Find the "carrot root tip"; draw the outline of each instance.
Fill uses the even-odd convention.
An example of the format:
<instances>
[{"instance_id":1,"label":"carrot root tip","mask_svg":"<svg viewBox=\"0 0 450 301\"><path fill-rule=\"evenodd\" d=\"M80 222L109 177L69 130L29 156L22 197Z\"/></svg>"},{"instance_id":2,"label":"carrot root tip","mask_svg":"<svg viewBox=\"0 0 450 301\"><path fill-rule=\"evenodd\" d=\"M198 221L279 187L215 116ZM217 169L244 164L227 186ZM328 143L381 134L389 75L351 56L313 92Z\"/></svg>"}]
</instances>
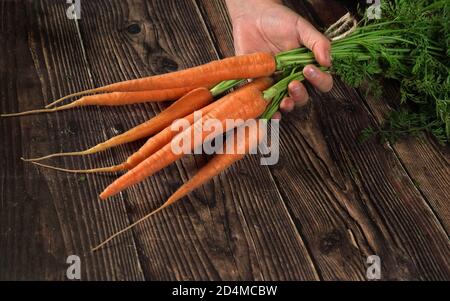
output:
<instances>
[{"instance_id":1,"label":"carrot root tip","mask_svg":"<svg viewBox=\"0 0 450 301\"><path fill-rule=\"evenodd\" d=\"M45 108L47 108L47 109L56 105L62 102L67 99L91 93L94 93L98 91L98 89L88 89L90 90L86 90L70 94L60 98L46 105Z\"/></svg>"},{"instance_id":2,"label":"carrot root tip","mask_svg":"<svg viewBox=\"0 0 450 301\"><path fill-rule=\"evenodd\" d=\"M47 168L53 170L70 173L79 174L83 174L104 173L112 173L122 171L126 169L126 165L125 164L121 164L107 167L103 167L92 169L79 169L81 170L74 169L70 169L62 168L37 162L33 161L29 161L30 163L40 167ZM20 158L24 161L27 162L25 158Z\"/></svg>"}]
</instances>

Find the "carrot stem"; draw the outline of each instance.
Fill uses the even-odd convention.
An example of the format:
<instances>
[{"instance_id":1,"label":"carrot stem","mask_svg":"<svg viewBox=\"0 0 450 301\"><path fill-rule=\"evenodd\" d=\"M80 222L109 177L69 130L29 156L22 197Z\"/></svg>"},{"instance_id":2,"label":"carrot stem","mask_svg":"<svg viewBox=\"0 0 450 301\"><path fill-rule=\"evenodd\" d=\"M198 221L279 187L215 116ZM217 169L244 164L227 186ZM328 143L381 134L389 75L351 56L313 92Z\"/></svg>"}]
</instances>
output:
<instances>
[{"instance_id":1,"label":"carrot stem","mask_svg":"<svg viewBox=\"0 0 450 301\"><path fill-rule=\"evenodd\" d=\"M240 84L242 84L246 82L248 80L244 79L242 80L230 80L224 81L220 83L215 86L210 90L212 95L215 97L223 93Z\"/></svg>"},{"instance_id":2,"label":"carrot stem","mask_svg":"<svg viewBox=\"0 0 450 301\"><path fill-rule=\"evenodd\" d=\"M268 89L263 92L264 98L265 99L271 102L267 109L261 117L262 119L266 119L268 120L272 118L273 114L278 111L280 104L284 97L287 93L288 86L291 81L296 80L303 81L305 78L302 71L296 72L296 68L294 68L291 73L291 74L285 77L272 86ZM329 72L329 68L323 67L319 67L320 70L327 72Z\"/></svg>"}]
</instances>

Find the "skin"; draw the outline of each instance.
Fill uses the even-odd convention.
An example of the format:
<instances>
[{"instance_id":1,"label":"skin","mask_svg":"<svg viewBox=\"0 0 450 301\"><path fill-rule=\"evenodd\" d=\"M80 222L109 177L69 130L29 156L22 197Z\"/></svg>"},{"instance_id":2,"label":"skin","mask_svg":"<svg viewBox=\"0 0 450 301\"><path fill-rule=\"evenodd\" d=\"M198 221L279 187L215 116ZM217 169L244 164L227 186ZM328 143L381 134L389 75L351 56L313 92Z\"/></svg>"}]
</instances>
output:
<instances>
[{"instance_id":1,"label":"skin","mask_svg":"<svg viewBox=\"0 0 450 301\"><path fill-rule=\"evenodd\" d=\"M280 0L226 0L226 2L233 27L233 31L235 51L237 55L262 51L266 51L274 54L302 46L309 48L314 54L319 64L327 67L331 66L330 41L301 16L282 4ZM308 103L309 95L304 85L298 81L292 81L289 85L289 96L284 99L280 106L282 112L291 112L295 106L303 106ZM331 75L323 72L313 65L308 65L303 69L305 77L314 87L323 92L327 92L331 90L333 83ZM277 112L273 118L281 118L281 113Z\"/></svg>"}]
</instances>

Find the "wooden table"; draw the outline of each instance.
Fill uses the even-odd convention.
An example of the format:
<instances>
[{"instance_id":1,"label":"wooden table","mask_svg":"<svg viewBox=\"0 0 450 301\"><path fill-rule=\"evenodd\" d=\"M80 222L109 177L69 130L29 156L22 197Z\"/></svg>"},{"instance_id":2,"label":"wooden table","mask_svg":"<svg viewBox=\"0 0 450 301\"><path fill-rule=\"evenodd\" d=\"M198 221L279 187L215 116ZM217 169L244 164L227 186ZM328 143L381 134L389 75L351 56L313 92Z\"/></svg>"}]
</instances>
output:
<instances>
[{"instance_id":1,"label":"wooden table","mask_svg":"<svg viewBox=\"0 0 450 301\"><path fill-rule=\"evenodd\" d=\"M279 164L269 167L260 166L258 157L250 156L180 202L124 235L97 253L89 253L90 247L158 206L207 159L189 156L108 202L98 201L98 193L116 176L100 175L81 176L47 170L23 163L19 157L32 157L55 152L85 149L146 120L161 110L165 105L147 104L115 108L84 108L60 113L1 120L0 173L0 279L66 280L67 257L72 254L80 256L82 280L141 280L366 280L367 257L375 254L381 258L382 280L450 280L449 249L450 212L449 199L450 184L449 149L439 145L430 137L404 139L393 145L371 140L361 144L357 139L362 129L380 124L395 102L395 87L387 86L383 100L365 97L363 92L347 87L337 79L332 93L320 94L310 89L312 104L284 117L281 129L281 156ZM52 100L69 93L123 80L181 69L233 54L231 28L224 3L220 1L183 0L81 1L81 20L71 20L66 17L67 4L65 0L9 0L0 2L0 23L1 113L41 107ZM346 11L337 1L293 1L288 4L317 25L327 26ZM140 146L141 141L88 157L75 157L51 161L61 166L83 168L119 163Z\"/></svg>"}]
</instances>

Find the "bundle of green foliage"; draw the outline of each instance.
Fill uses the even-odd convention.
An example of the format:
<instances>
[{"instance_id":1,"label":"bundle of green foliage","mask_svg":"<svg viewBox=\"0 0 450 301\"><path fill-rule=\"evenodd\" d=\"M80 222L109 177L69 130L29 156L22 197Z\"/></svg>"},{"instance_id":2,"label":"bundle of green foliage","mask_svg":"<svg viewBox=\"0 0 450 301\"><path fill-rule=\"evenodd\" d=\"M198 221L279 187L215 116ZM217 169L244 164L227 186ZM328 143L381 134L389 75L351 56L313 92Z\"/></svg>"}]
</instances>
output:
<instances>
[{"instance_id":1,"label":"bundle of green foliage","mask_svg":"<svg viewBox=\"0 0 450 301\"><path fill-rule=\"evenodd\" d=\"M407 134L417 135L426 131L432 133L443 145L450 141L450 61L449 57L450 1L446 0L433 1L429 0L394 0L392 1L382 1L381 7L382 19L371 20L365 15L356 27L348 36L332 42L333 67L330 71L337 75L345 82L355 88L366 82L370 83L372 94L381 91L380 86L376 84L382 78L392 79L398 81L400 88L401 101L398 107L389 117L385 124L379 129L366 129L361 137L366 138L376 134L383 140L394 141L401 136ZM286 67L299 66L314 62L312 54L304 48L300 48L279 54L280 60ZM289 79L296 78L300 73L288 75Z\"/></svg>"}]
</instances>

